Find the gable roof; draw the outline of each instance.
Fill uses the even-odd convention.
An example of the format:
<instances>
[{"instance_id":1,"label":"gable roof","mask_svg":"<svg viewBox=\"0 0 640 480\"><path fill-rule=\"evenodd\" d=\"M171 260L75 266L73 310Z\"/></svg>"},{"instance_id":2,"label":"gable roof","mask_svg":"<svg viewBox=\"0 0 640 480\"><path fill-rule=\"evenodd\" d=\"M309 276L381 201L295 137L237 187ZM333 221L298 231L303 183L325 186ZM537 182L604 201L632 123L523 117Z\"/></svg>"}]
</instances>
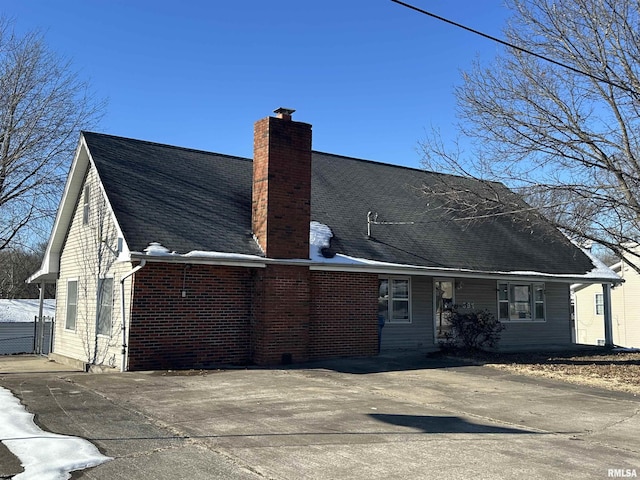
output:
<instances>
[{"instance_id":1,"label":"gable roof","mask_svg":"<svg viewBox=\"0 0 640 480\"><path fill-rule=\"evenodd\" d=\"M546 222L527 223L527 228L514 224L514 216L500 215L470 222L442 210L442 199L421 193L423 185L432 185L444 179L471 191L482 189L482 184L475 180L318 152L312 152L312 182L311 219L329 226L333 233L332 250L342 255L379 262L445 269L459 269L482 272L535 273L580 277L595 269L591 259ZM252 161L248 159L84 131L83 137L130 252L141 252L152 242L158 242L170 250L182 254L195 251L222 252L233 254L263 255L251 234L251 215ZM377 213L379 220L392 224L372 224L371 237L367 236L367 212ZM516 196L500 183L490 185L512 201Z\"/></svg>"}]
</instances>

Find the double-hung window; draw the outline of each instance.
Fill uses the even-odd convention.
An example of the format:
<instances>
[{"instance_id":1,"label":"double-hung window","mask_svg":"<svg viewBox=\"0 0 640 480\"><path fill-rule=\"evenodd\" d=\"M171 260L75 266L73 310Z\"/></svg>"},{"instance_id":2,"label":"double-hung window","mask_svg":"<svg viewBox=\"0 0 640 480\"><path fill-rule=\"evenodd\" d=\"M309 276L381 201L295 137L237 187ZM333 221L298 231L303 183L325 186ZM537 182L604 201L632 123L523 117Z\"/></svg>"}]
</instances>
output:
<instances>
[{"instance_id":1,"label":"double-hung window","mask_svg":"<svg viewBox=\"0 0 640 480\"><path fill-rule=\"evenodd\" d=\"M515 282L513 283L498 283L498 305L499 319L502 321L545 321L545 288L543 283L535 283Z\"/></svg>"},{"instance_id":2,"label":"double-hung window","mask_svg":"<svg viewBox=\"0 0 640 480\"><path fill-rule=\"evenodd\" d=\"M78 283L77 280L67 280L67 295L66 310L65 329L70 330L75 330L76 327L77 309Z\"/></svg>"},{"instance_id":3,"label":"double-hung window","mask_svg":"<svg viewBox=\"0 0 640 480\"><path fill-rule=\"evenodd\" d=\"M380 278L379 283L379 308L378 315L385 319L385 323L411 323L410 306L410 279L407 277L387 278Z\"/></svg>"},{"instance_id":4,"label":"double-hung window","mask_svg":"<svg viewBox=\"0 0 640 480\"><path fill-rule=\"evenodd\" d=\"M600 293L599 294L595 294L595 314L598 315L604 315L604 294Z\"/></svg>"},{"instance_id":5,"label":"double-hung window","mask_svg":"<svg viewBox=\"0 0 640 480\"><path fill-rule=\"evenodd\" d=\"M98 282L98 300L97 304L98 308L97 317L97 334L111 336L112 322L113 287L113 278L101 278Z\"/></svg>"}]
</instances>

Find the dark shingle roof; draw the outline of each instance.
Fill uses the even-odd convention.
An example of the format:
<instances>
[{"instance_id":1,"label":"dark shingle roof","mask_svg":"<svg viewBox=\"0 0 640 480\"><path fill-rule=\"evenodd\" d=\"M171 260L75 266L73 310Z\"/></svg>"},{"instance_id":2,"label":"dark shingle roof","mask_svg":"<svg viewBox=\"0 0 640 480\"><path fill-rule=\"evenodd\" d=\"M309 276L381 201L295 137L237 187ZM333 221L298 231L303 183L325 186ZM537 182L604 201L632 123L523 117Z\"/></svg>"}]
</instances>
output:
<instances>
[{"instance_id":1,"label":"dark shingle roof","mask_svg":"<svg viewBox=\"0 0 640 480\"><path fill-rule=\"evenodd\" d=\"M559 232L543 222L514 223L514 216L493 216L481 221L466 222L455 218L454 213L441 211L442 200L419 193L423 184L432 185L444 179L471 190L481 188L478 181L323 153L314 152L312 159L312 219L330 226L334 235L331 248L336 252L355 257L400 264L488 271L531 271L553 274L584 274L593 268L591 261ZM261 254L251 233L251 201L252 161L246 159L94 133L85 132L84 137L128 245L132 251L141 251L154 241L181 254L197 250L250 254ZM369 211L377 213L380 221L414 223L401 225L372 225L372 238L367 238L367 215ZM491 185L513 201L515 197L502 185Z\"/></svg>"}]
</instances>

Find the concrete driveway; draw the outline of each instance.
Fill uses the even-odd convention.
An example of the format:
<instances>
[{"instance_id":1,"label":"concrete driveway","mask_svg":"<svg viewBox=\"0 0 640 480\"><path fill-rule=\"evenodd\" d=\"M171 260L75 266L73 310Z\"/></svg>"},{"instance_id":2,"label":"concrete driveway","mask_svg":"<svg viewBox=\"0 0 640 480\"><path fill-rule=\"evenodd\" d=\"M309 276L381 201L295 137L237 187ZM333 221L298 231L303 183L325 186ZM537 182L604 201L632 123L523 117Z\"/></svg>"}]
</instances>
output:
<instances>
[{"instance_id":1,"label":"concrete driveway","mask_svg":"<svg viewBox=\"0 0 640 480\"><path fill-rule=\"evenodd\" d=\"M42 429L87 438L114 460L89 470L74 473L74 478L99 479L153 478L158 479L390 479L420 478L439 479L555 479L600 479L640 475L640 399L630 394L619 394L542 379L518 376L484 367L412 356L343 360L276 369L247 369L208 371L93 374L60 370L36 373L36 366L26 367L30 373L13 372L0 357L0 385L13 391L36 416ZM10 453L0 445L0 476L18 473L21 468Z\"/></svg>"}]
</instances>

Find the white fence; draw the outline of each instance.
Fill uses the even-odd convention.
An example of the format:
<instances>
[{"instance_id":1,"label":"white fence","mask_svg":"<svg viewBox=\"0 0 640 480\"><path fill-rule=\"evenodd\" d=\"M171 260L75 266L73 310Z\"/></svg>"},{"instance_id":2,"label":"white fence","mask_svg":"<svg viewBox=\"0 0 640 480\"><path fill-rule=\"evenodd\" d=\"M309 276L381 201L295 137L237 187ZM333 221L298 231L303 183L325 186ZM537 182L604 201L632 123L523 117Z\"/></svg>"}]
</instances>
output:
<instances>
[{"instance_id":1,"label":"white fence","mask_svg":"<svg viewBox=\"0 0 640 480\"><path fill-rule=\"evenodd\" d=\"M53 338L52 337L54 322L54 317L44 317L43 332L40 332L39 323L36 316L33 322L0 322L0 355L27 353L39 353L46 354L50 353Z\"/></svg>"}]
</instances>

